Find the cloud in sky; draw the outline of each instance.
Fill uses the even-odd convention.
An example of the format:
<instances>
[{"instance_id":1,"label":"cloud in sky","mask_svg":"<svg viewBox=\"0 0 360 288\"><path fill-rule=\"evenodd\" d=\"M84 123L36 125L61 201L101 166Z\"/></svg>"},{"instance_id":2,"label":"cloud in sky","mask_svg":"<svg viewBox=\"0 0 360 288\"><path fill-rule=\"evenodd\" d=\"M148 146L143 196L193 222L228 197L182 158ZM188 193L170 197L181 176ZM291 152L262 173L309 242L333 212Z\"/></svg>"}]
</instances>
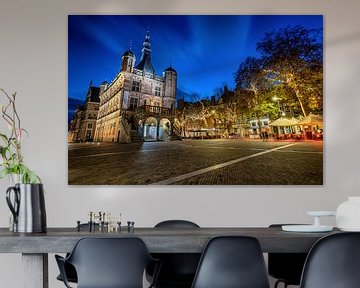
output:
<instances>
[{"instance_id":1,"label":"cloud in sky","mask_svg":"<svg viewBox=\"0 0 360 288\"><path fill-rule=\"evenodd\" d=\"M141 50L147 28L150 30L153 65L158 75L171 64L178 71L178 85L181 90L189 94L196 93L203 97L210 97L215 89L225 83L234 88L234 74L243 59L249 56L257 56L256 43L264 37L265 32L289 26L301 25L307 28L322 28L323 22L322 16L312 15L261 15L257 16L243 15L209 16L186 15L178 16L155 15L150 16L122 15L103 16L91 15L70 15L68 20L68 92L70 98L85 99L87 89L90 81L95 85L99 85L103 80L112 81L120 69L121 56L129 47L129 41L132 40L132 50L135 54L138 62L141 56Z\"/></svg>"}]
</instances>

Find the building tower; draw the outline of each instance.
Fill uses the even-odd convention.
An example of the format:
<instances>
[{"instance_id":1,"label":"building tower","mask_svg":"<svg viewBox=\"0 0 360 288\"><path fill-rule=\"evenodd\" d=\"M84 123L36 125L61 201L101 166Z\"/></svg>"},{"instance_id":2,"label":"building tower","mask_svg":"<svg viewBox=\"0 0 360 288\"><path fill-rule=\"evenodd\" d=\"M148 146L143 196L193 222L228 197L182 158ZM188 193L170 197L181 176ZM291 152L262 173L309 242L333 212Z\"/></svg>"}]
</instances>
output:
<instances>
[{"instance_id":1,"label":"building tower","mask_svg":"<svg viewBox=\"0 0 360 288\"><path fill-rule=\"evenodd\" d=\"M103 81L100 86L100 90L99 93L100 95L103 94L103 93L107 88L109 84L107 81Z\"/></svg>"},{"instance_id":2,"label":"building tower","mask_svg":"<svg viewBox=\"0 0 360 288\"><path fill-rule=\"evenodd\" d=\"M121 71L126 72L132 73L135 64L136 58L133 52L129 49L123 54L122 58L121 67Z\"/></svg>"},{"instance_id":3,"label":"building tower","mask_svg":"<svg viewBox=\"0 0 360 288\"><path fill-rule=\"evenodd\" d=\"M148 77L155 78L156 75L155 70L151 62L151 48L149 30L148 30L146 34L145 39L143 43L142 54L139 64L135 68L143 71L143 75Z\"/></svg>"},{"instance_id":4,"label":"building tower","mask_svg":"<svg viewBox=\"0 0 360 288\"><path fill-rule=\"evenodd\" d=\"M168 102L168 107L172 109L174 111L176 101L176 97L177 77L177 73L175 69L173 69L171 65L169 67L164 70L165 89L164 100Z\"/></svg>"}]
</instances>

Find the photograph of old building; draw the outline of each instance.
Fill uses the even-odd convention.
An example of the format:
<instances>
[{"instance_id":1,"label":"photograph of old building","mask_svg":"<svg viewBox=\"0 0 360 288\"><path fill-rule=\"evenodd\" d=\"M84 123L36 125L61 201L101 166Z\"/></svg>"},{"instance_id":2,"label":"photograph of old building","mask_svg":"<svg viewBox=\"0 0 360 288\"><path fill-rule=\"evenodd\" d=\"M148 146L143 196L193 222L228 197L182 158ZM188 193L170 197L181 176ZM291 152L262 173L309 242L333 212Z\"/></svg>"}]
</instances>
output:
<instances>
[{"instance_id":1,"label":"photograph of old building","mask_svg":"<svg viewBox=\"0 0 360 288\"><path fill-rule=\"evenodd\" d=\"M74 113L74 115L69 125L68 142L82 142L93 141L95 133L96 122L98 115L99 105L100 101L99 96L99 88L93 86L91 81L86 95L86 99L83 105L78 105Z\"/></svg>"},{"instance_id":2,"label":"photograph of old building","mask_svg":"<svg viewBox=\"0 0 360 288\"><path fill-rule=\"evenodd\" d=\"M182 15L178 16L162 15L70 15L69 20L69 120L69 185L129 185L133 184L224 185L323 185L323 142L324 132L323 109L323 17L319 15ZM72 108L81 101L77 109ZM86 85L87 93L83 92Z\"/></svg>"},{"instance_id":3,"label":"photograph of old building","mask_svg":"<svg viewBox=\"0 0 360 288\"><path fill-rule=\"evenodd\" d=\"M150 33L147 31L141 52L141 58L137 65L135 53L130 49L123 54L121 60L121 69L119 73L111 83L103 82L100 87L100 106L96 124L95 137L95 141L103 141L123 143L129 143L139 140L161 140L170 139L172 132L172 127L174 120L176 97L177 74L175 69L170 66L164 70L161 76L157 75L155 70L151 61L151 52Z\"/></svg>"}]
</instances>

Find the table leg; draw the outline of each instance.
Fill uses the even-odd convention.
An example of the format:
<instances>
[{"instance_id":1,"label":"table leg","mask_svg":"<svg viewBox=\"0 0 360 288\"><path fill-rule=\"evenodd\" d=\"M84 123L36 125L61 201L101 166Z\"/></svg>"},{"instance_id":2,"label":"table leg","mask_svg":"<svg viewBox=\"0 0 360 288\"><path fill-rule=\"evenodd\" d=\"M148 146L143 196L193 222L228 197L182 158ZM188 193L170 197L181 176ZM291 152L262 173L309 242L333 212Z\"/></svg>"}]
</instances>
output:
<instances>
[{"instance_id":1,"label":"table leg","mask_svg":"<svg viewBox=\"0 0 360 288\"><path fill-rule=\"evenodd\" d=\"M23 284L23 288L48 288L48 254L38 254L22 253L22 262Z\"/></svg>"}]
</instances>

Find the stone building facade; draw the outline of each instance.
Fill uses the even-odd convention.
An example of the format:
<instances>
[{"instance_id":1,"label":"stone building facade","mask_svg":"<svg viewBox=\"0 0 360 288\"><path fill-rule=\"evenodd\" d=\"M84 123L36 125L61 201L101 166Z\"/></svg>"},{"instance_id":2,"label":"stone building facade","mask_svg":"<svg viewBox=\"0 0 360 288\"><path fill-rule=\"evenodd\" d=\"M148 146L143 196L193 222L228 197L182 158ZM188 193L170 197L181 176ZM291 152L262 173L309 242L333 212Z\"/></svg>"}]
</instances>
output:
<instances>
[{"instance_id":1,"label":"stone building facade","mask_svg":"<svg viewBox=\"0 0 360 288\"><path fill-rule=\"evenodd\" d=\"M136 65L136 58L134 53L130 49L122 55L120 71L111 83L103 82L100 86L100 105L96 123L95 137L95 141L100 141L126 143L138 141L153 141L170 139L173 133L173 125L175 117L176 92L177 88L177 73L171 66L164 70L161 76L157 75L151 61L151 49L149 32L147 32L143 45L140 62Z\"/></svg>"},{"instance_id":2,"label":"stone building facade","mask_svg":"<svg viewBox=\"0 0 360 288\"><path fill-rule=\"evenodd\" d=\"M84 105L78 106L70 123L68 137L68 142L86 142L93 141L94 139L96 124L100 102L99 94L100 90L99 87L95 87L90 83L86 98Z\"/></svg>"}]
</instances>

